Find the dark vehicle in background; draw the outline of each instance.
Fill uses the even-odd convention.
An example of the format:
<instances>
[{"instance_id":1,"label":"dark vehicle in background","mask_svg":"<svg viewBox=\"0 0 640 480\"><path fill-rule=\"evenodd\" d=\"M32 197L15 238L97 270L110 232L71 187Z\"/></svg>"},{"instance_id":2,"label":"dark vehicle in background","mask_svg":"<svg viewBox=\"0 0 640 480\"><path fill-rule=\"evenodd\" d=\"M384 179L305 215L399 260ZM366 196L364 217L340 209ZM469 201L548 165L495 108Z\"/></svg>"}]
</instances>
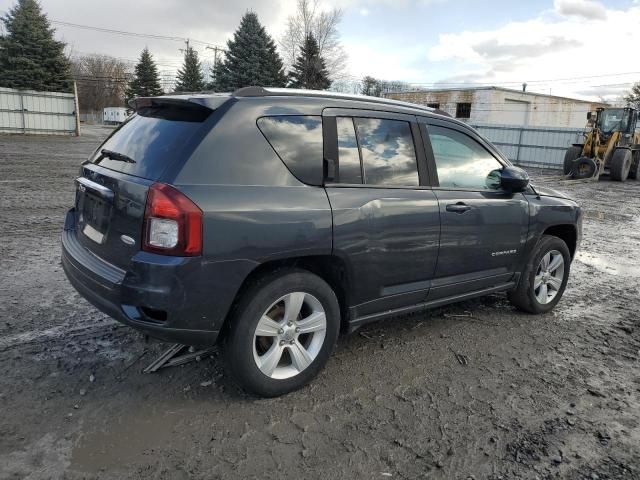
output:
<instances>
[{"instance_id":1,"label":"dark vehicle in background","mask_svg":"<svg viewBox=\"0 0 640 480\"><path fill-rule=\"evenodd\" d=\"M220 344L227 369L243 388L260 395L275 396L303 386L321 370L334 348L339 332L350 332L368 322L505 290L516 307L531 313L546 313L559 302L568 280L570 264L581 239L581 211L575 202L554 191L530 185L526 174L468 126L432 109L395 101L328 93L248 87L231 94L205 94L136 99L131 103L137 114L118 128L80 168L75 206L67 213L62 240L64 269L75 288L101 311L155 338L190 345Z\"/></svg>"}]
</instances>

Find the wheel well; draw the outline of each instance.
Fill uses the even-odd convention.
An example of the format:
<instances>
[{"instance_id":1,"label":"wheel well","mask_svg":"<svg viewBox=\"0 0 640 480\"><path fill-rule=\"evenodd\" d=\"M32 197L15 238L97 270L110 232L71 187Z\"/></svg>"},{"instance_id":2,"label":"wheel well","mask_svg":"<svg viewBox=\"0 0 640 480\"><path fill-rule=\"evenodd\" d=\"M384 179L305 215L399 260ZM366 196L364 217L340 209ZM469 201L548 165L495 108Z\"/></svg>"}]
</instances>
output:
<instances>
[{"instance_id":1,"label":"wheel well","mask_svg":"<svg viewBox=\"0 0 640 480\"><path fill-rule=\"evenodd\" d=\"M568 224L570 225L558 225L547 228L542 234L547 235L555 236L561 239L566 243L571 255L573 259L576 249L577 235L575 226Z\"/></svg>"},{"instance_id":2,"label":"wheel well","mask_svg":"<svg viewBox=\"0 0 640 480\"><path fill-rule=\"evenodd\" d=\"M319 255L317 256L308 256L283 259L264 262L251 271L243 282L236 295L223 324L223 331L227 331L225 327L234 313L239 301L250 286L260 278L276 271L296 268L306 270L322 278L333 290L337 296L341 312L341 331L347 331L349 310L348 305L348 278L346 265L342 259L333 255Z\"/></svg>"}]
</instances>

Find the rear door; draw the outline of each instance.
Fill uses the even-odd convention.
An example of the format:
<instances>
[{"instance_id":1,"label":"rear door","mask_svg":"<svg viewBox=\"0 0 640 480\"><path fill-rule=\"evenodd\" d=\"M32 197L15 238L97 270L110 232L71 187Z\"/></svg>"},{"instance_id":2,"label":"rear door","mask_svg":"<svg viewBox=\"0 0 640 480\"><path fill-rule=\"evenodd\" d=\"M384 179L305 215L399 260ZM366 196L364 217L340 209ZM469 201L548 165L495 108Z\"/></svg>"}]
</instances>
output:
<instances>
[{"instance_id":1,"label":"rear door","mask_svg":"<svg viewBox=\"0 0 640 480\"><path fill-rule=\"evenodd\" d=\"M507 193L500 188L499 171L505 165L502 159L478 136L468 129L450 122L427 119L420 119L421 130L427 140L427 157L432 167L434 191L438 200L441 222L440 248L438 262L429 298L431 300L498 285L511 280L524 251L529 225L529 205L523 193Z\"/></svg>"},{"instance_id":2,"label":"rear door","mask_svg":"<svg viewBox=\"0 0 640 480\"><path fill-rule=\"evenodd\" d=\"M138 113L121 126L104 142L81 168L81 175L76 180L76 229L79 242L97 256L121 268L127 268L132 256L141 248L144 212L148 188L154 182L162 179L163 175L188 157L208 129L206 121L212 110L187 101L155 100L138 109Z\"/></svg>"},{"instance_id":3,"label":"rear door","mask_svg":"<svg viewBox=\"0 0 640 480\"><path fill-rule=\"evenodd\" d=\"M327 168L326 190L332 207L334 227L334 253L343 257L350 268L352 314L358 317L422 302L426 299L437 258L440 222L437 199L429 186L421 136L413 116L362 110L328 109L323 112L323 127L325 134L325 157Z\"/></svg>"}]
</instances>

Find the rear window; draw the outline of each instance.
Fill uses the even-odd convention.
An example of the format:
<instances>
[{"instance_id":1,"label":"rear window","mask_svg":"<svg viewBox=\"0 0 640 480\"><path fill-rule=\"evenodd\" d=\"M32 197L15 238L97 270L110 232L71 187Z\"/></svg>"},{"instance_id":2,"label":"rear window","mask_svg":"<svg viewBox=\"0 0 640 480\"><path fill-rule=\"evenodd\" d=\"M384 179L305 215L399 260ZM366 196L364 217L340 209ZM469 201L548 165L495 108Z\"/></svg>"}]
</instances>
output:
<instances>
[{"instance_id":1,"label":"rear window","mask_svg":"<svg viewBox=\"0 0 640 480\"><path fill-rule=\"evenodd\" d=\"M93 158L92 162L106 168L120 172L152 180L158 179L169 164L182 156L187 147L195 148L192 141L196 140L205 120L212 111L202 109L198 112L188 111L177 108L152 108L143 110L134 116L115 131L99 148ZM105 150L131 159L136 163L110 158L101 152Z\"/></svg>"},{"instance_id":2,"label":"rear window","mask_svg":"<svg viewBox=\"0 0 640 480\"><path fill-rule=\"evenodd\" d=\"M321 116L306 116L292 115L290 116L276 116L259 118L257 124L260 130L276 152L292 173L302 182L314 185L322 185L322 170L323 148L322 121Z\"/></svg>"}]
</instances>

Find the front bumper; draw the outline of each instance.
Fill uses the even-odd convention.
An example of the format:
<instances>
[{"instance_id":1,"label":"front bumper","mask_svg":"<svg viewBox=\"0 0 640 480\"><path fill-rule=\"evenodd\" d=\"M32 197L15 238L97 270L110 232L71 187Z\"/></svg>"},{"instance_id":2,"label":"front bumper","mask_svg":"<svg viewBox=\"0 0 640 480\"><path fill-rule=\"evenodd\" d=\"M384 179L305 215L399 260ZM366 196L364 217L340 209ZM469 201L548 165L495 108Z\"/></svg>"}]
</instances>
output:
<instances>
[{"instance_id":1,"label":"front bumper","mask_svg":"<svg viewBox=\"0 0 640 480\"><path fill-rule=\"evenodd\" d=\"M70 282L79 293L98 309L117 320L159 340L197 346L210 346L216 342L223 318L210 318L211 312L219 310L209 304L216 299L209 292L203 292L202 286L208 284L202 279L203 274L199 259L194 258L167 257L140 251L132 260L131 268L125 271L99 258L86 249L78 240L73 210L67 214L62 239L62 266ZM151 317L148 312L163 312L160 316Z\"/></svg>"}]
</instances>

